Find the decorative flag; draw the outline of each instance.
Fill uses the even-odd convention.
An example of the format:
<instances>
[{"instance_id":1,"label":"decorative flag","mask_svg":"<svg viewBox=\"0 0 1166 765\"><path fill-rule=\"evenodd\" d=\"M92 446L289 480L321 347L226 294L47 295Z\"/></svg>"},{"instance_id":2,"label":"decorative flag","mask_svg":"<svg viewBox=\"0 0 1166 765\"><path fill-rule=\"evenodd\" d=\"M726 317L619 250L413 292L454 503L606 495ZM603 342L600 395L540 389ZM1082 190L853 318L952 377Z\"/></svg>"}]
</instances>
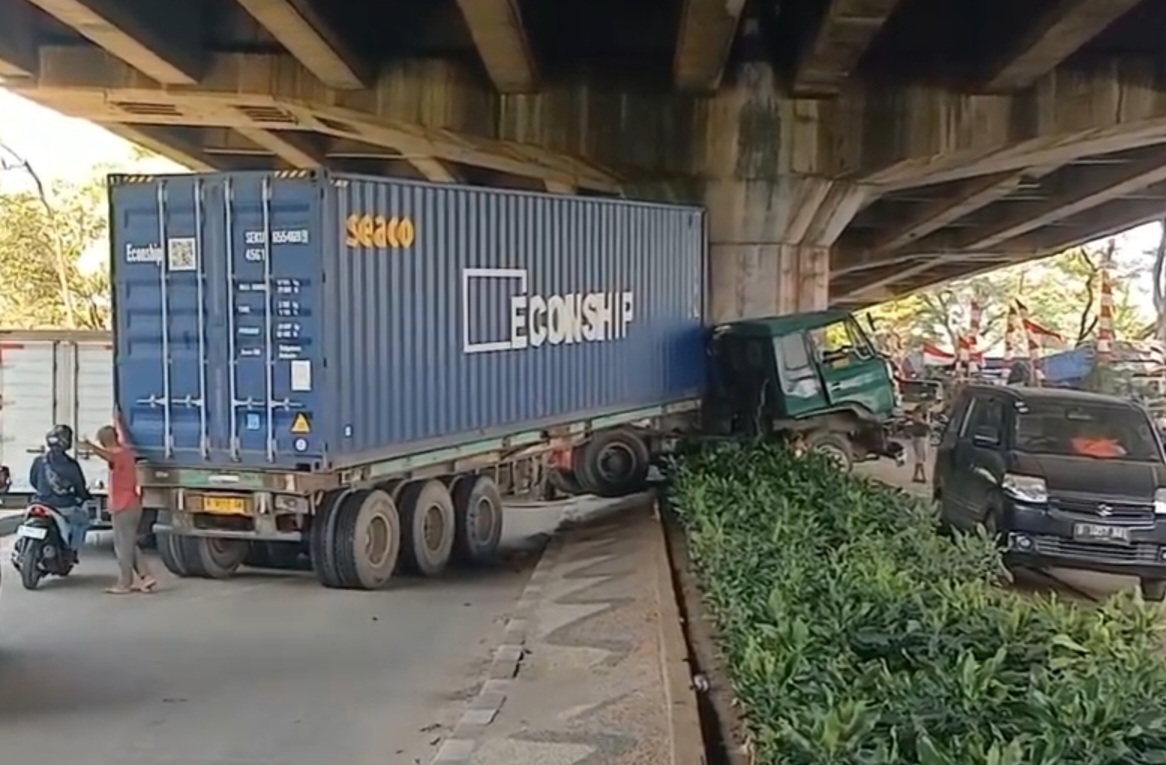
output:
<instances>
[{"instance_id":1,"label":"decorative flag","mask_svg":"<svg viewBox=\"0 0 1166 765\"><path fill-rule=\"evenodd\" d=\"M1104 264L1100 270L1100 305L1098 318L1097 361L1101 365L1113 363L1113 341L1114 337L1113 316L1114 302L1108 264Z\"/></svg>"},{"instance_id":2,"label":"decorative flag","mask_svg":"<svg viewBox=\"0 0 1166 765\"><path fill-rule=\"evenodd\" d=\"M1029 319L1027 306L1017 298L1016 305L1026 339L1028 357L1031 366L1034 385L1039 385L1040 375L1041 339L1042 333L1036 332L1037 328L1044 329Z\"/></svg>"},{"instance_id":3,"label":"decorative flag","mask_svg":"<svg viewBox=\"0 0 1166 765\"><path fill-rule=\"evenodd\" d=\"M966 366L969 376L977 376L979 372L979 366L977 358L982 318L982 309L978 301L973 298L970 307L970 313L969 330L967 342L967 362Z\"/></svg>"}]
</instances>

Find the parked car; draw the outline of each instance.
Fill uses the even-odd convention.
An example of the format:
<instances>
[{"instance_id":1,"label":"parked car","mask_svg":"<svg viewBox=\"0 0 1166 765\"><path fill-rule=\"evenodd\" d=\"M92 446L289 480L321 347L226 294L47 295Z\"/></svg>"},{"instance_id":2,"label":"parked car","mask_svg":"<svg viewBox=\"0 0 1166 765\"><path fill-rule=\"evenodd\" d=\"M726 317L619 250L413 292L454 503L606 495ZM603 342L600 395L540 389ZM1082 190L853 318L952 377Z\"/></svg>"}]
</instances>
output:
<instances>
[{"instance_id":1,"label":"parked car","mask_svg":"<svg viewBox=\"0 0 1166 765\"><path fill-rule=\"evenodd\" d=\"M999 536L1008 565L1070 568L1137 576L1146 599L1160 601L1166 597L1166 462L1161 438L1149 413L1137 403L1115 397L1063 389L968 385L957 398L934 459L934 489L943 525L969 531L980 525Z\"/></svg>"}]
</instances>

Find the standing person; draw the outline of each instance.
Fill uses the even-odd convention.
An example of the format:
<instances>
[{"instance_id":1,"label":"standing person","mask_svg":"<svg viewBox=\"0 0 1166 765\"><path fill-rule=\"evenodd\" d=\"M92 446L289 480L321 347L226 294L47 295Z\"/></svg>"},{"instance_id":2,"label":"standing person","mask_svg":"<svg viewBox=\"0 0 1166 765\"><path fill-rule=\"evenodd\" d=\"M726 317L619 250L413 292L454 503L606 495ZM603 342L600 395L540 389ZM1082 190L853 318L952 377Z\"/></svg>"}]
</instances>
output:
<instances>
[{"instance_id":1,"label":"standing person","mask_svg":"<svg viewBox=\"0 0 1166 765\"><path fill-rule=\"evenodd\" d=\"M927 458L928 446L930 438L930 426L922 408L917 408L912 412L908 433L910 438L913 462L913 473L912 482L917 483L927 483L925 462Z\"/></svg>"},{"instance_id":2,"label":"standing person","mask_svg":"<svg viewBox=\"0 0 1166 765\"><path fill-rule=\"evenodd\" d=\"M157 584L156 580L150 575L138 544L138 531L142 516L141 494L137 479L136 459L125 432L120 415L117 415L114 426L104 426L96 434L96 444L87 440L83 442L110 465L109 507L114 533L114 547L119 569L119 579L106 592L113 594L126 594L133 591L152 592Z\"/></svg>"}]
</instances>

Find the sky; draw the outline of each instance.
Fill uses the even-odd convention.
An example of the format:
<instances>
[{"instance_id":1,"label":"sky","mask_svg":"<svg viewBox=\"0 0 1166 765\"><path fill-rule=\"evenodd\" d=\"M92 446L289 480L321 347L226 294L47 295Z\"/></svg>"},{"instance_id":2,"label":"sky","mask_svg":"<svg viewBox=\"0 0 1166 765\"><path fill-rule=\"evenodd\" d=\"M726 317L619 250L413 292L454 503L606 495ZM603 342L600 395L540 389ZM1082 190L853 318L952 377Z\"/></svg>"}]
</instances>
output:
<instances>
[{"instance_id":1,"label":"sky","mask_svg":"<svg viewBox=\"0 0 1166 765\"><path fill-rule=\"evenodd\" d=\"M51 179L83 181L91 177L99 166L112 166L112 171L149 174L181 172L183 167L162 157L153 157L147 160L135 159L133 145L93 123L78 119L66 117L0 88L0 141L27 160L47 182ZM1118 237L1117 259L1129 262L1141 259L1152 261L1160 230L1159 224L1153 223L1132 230ZM1135 302L1149 315L1153 314L1152 287L1148 277L1144 284L1132 285ZM108 249L108 242L99 242L82 259L87 267L100 267ZM0 173L0 192L30 182L17 173Z\"/></svg>"}]
</instances>

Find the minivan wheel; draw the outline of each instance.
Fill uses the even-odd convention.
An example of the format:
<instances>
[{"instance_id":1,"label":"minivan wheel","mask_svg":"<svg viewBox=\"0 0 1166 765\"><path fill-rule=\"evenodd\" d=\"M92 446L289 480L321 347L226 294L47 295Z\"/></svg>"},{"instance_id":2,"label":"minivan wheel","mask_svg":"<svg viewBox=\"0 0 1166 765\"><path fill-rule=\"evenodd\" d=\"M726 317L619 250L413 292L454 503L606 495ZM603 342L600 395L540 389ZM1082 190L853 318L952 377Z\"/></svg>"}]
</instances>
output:
<instances>
[{"instance_id":1,"label":"minivan wheel","mask_svg":"<svg viewBox=\"0 0 1166 765\"><path fill-rule=\"evenodd\" d=\"M1140 583L1142 595L1144 600L1152 602L1162 602L1166 597L1166 579L1147 579L1143 578Z\"/></svg>"}]
</instances>

